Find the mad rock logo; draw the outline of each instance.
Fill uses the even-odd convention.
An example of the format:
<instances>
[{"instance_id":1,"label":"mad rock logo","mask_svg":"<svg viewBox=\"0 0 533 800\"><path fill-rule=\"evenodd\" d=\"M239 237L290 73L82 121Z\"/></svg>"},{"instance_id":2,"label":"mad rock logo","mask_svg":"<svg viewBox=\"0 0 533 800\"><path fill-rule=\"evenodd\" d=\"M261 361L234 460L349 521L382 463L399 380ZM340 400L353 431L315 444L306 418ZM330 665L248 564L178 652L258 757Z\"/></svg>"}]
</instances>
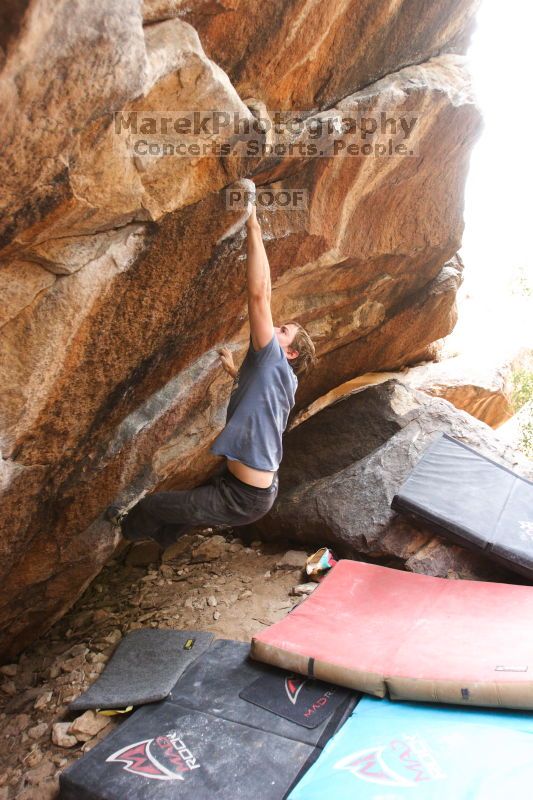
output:
<instances>
[{"instance_id":1,"label":"mad rock logo","mask_svg":"<svg viewBox=\"0 0 533 800\"><path fill-rule=\"evenodd\" d=\"M325 692L322 696L315 701L313 703L304 713L304 717L308 718L312 716L316 711L324 706L328 703L329 699L334 693L334 692L330 690Z\"/></svg>"},{"instance_id":2,"label":"mad rock logo","mask_svg":"<svg viewBox=\"0 0 533 800\"><path fill-rule=\"evenodd\" d=\"M388 744L362 750L344 757L334 764L334 768L349 771L354 777L367 782L392 787L413 787L421 783L445 777L429 750L418 736L405 736L390 741Z\"/></svg>"},{"instance_id":3,"label":"mad rock logo","mask_svg":"<svg viewBox=\"0 0 533 800\"><path fill-rule=\"evenodd\" d=\"M124 770L142 777L165 781L184 780L184 775L189 772L201 766L177 733L170 733L167 735L159 736L154 739L148 739L129 745L114 753L105 760L109 762L122 762Z\"/></svg>"},{"instance_id":4,"label":"mad rock logo","mask_svg":"<svg viewBox=\"0 0 533 800\"><path fill-rule=\"evenodd\" d=\"M290 702L294 705L296 704L298 696L307 681L306 679L301 676L293 675L289 675L284 681L286 693Z\"/></svg>"}]
</instances>

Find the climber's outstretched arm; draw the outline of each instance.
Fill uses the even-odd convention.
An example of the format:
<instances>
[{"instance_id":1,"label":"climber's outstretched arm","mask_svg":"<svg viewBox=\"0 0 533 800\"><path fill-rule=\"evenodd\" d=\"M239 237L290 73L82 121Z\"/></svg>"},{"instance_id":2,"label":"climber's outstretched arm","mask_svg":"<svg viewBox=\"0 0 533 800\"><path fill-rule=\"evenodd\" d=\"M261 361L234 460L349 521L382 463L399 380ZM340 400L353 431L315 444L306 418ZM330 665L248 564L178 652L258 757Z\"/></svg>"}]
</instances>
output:
<instances>
[{"instance_id":1,"label":"climber's outstretched arm","mask_svg":"<svg viewBox=\"0 0 533 800\"><path fill-rule=\"evenodd\" d=\"M270 269L262 238L261 228L257 219L255 205L253 205L251 214L246 223L247 231L247 274L248 308L252 344L255 350L260 349L270 342L274 334L274 329L270 305L271 293Z\"/></svg>"}]
</instances>

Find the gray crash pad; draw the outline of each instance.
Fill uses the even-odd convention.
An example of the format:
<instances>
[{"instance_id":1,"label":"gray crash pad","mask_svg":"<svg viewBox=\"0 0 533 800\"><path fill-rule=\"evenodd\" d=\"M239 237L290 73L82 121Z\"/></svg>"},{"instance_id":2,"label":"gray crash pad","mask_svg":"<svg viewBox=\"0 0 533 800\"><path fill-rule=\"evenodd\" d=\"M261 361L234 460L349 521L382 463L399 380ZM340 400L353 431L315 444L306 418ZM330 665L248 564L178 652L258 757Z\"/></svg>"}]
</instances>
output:
<instances>
[{"instance_id":1,"label":"gray crash pad","mask_svg":"<svg viewBox=\"0 0 533 800\"><path fill-rule=\"evenodd\" d=\"M518 475L508 468L495 462L447 434L442 434L431 443L392 500L391 508L421 522L441 536L459 545L482 552L489 558L529 578L533 578L533 483Z\"/></svg>"},{"instance_id":2,"label":"gray crash pad","mask_svg":"<svg viewBox=\"0 0 533 800\"><path fill-rule=\"evenodd\" d=\"M145 628L130 632L119 644L104 671L91 687L70 703L69 710L78 711L89 709L124 708L131 705L136 706L160 700L167 696L184 670L192 663L209 647L214 638L213 634L195 631L181 631Z\"/></svg>"}]
</instances>

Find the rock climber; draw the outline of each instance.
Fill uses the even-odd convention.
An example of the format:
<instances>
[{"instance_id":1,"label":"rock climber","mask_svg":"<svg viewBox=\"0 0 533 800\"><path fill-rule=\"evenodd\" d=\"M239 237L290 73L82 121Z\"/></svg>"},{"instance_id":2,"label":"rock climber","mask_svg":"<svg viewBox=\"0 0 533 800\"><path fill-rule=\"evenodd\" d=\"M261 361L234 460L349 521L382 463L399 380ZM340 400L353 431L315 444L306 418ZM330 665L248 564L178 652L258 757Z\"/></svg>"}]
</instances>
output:
<instances>
[{"instance_id":1,"label":"rock climber","mask_svg":"<svg viewBox=\"0 0 533 800\"><path fill-rule=\"evenodd\" d=\"M197 527L246 525L264 516L271 508L278 494L278 468L282 458L282 438L290 411L294 405L299 375L310 369L316 362L314 345L307 331L296 321L288 321L278 327L274 326L271 311L271 290L270 269L256 212L255 201L251 200L246 226L247 234L247 295L250 335L249 349L238 371L235 367L230 349L223 347L218 352L222 366L234 379L224 428L210 447L211 452L225 457L222 468L204 484L190 490L156 492L146 496L128 511L112 505L106 511L106 518L120 528L125 539L133 542L150 538L166 548L191 529Z\"/></svg>"}]
</instances>

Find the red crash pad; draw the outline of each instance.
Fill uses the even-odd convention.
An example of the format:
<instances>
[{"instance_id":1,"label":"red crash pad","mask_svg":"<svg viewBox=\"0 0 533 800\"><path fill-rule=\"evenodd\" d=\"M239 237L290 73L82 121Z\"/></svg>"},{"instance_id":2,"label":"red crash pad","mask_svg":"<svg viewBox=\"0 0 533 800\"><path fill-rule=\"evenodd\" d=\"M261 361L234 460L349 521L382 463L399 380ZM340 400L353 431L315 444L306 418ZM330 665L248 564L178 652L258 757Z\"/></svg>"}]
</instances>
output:
<instances>
[{"instance_id":1,"label":"red crash pad","mask_svg":"<svg viewBox=\"0 0 533 800\"><path fill-rule=\"evenodd\" d=\"M483 582L440 579L342 559L330 572L311 596L282 620L253 638L251 652L253 658L310 676L382 697L388 692L391 698L486 706L533 709L533 587Z\"/></svg>"}]
</instances>

